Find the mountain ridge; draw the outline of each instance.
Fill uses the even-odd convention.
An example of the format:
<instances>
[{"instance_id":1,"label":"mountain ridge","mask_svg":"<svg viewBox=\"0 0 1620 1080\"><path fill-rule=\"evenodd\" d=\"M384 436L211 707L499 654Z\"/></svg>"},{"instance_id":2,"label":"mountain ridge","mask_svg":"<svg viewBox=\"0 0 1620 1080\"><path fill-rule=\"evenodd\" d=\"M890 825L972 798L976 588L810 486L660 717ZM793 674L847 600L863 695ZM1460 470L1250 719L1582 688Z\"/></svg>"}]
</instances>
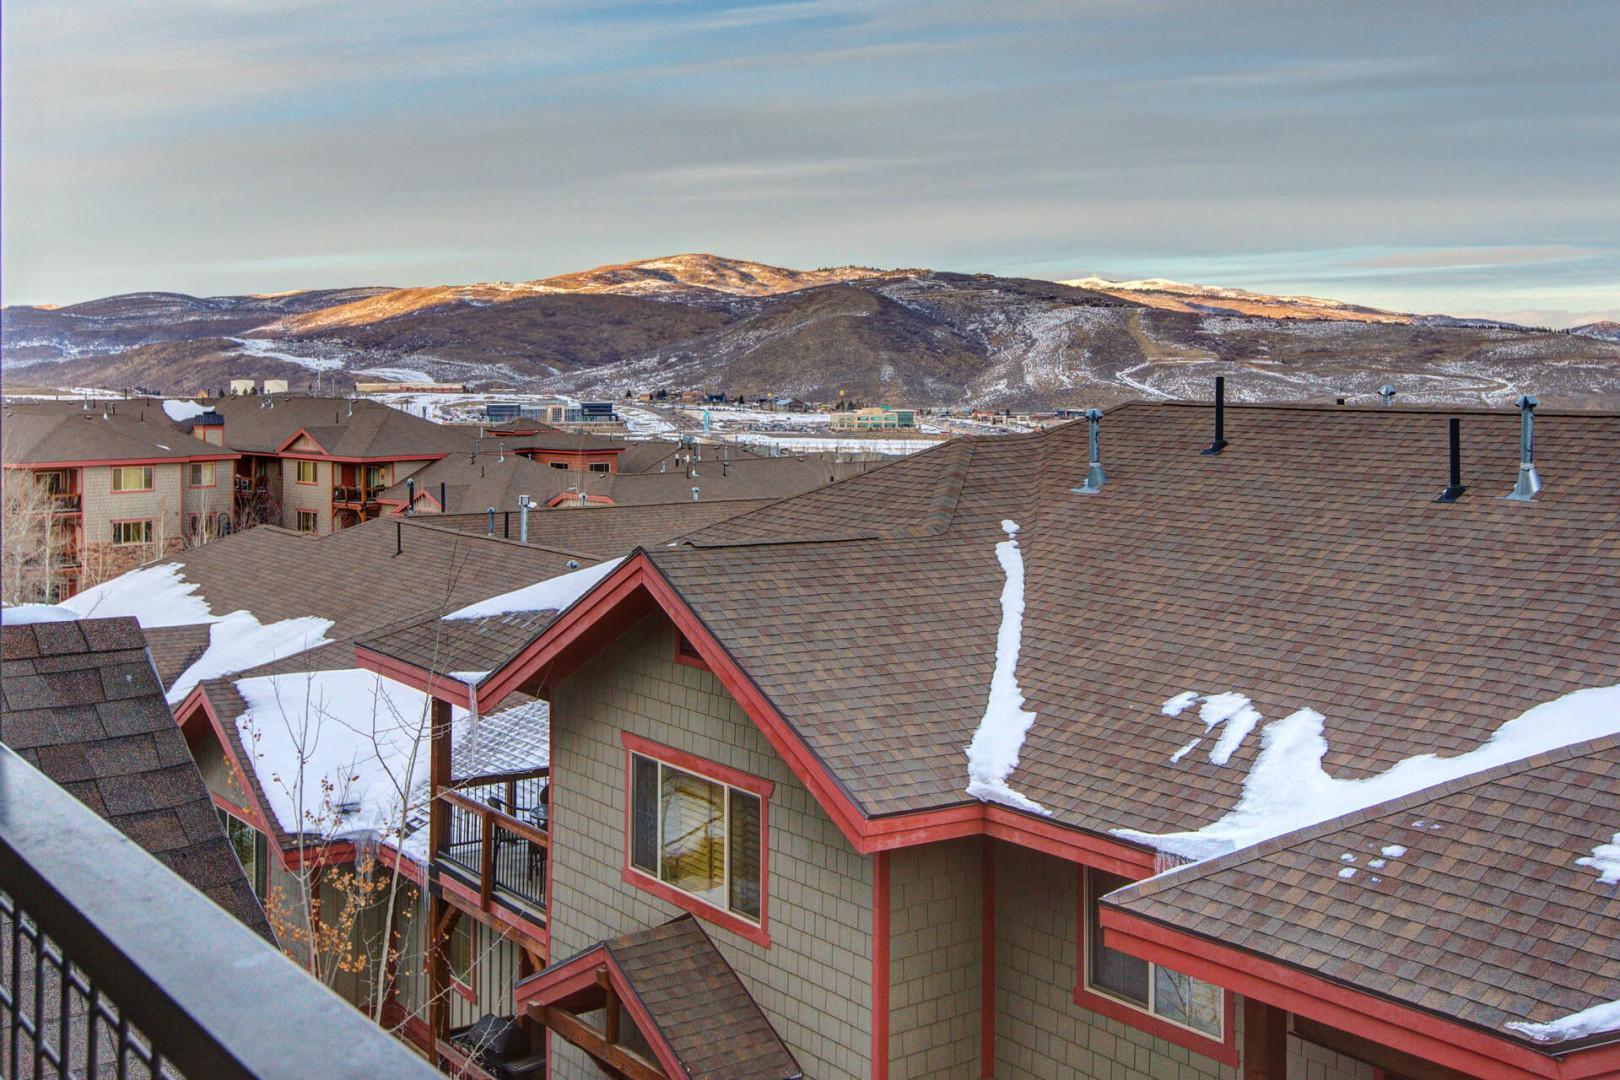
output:
<instances>
[{"instance_id":1,"label":"mountain ridge","mask_svg":"<svg viewBox=\"0 0 1620 1080\"><path fill-rule=\"evenodd\" d=\"M1320 400L1369 394L1387 380L1405 387L1406 399L1504 405L1528 385L1549 402L1620 405L1620 345L1600 335L1554 334L1480 320L1391 312L1319 297L1281 296L1153 278L1122 282L1090 277L1065 282L919 269L885 269L851 265L800 270L697 252L602 266L530 281L301 291L271 295L203 298L150 291L55 308L5 308L4 364L8 375L58 370L75 385L142 385L177 393L216 388L224 377L287 377L288 383L346 387L369 368L412 371L444 381L603 397L663 388L934 405L1028 408L1202 395L1212 375L1224 373L1237 400Z\"/></svg>"}]
</instances>

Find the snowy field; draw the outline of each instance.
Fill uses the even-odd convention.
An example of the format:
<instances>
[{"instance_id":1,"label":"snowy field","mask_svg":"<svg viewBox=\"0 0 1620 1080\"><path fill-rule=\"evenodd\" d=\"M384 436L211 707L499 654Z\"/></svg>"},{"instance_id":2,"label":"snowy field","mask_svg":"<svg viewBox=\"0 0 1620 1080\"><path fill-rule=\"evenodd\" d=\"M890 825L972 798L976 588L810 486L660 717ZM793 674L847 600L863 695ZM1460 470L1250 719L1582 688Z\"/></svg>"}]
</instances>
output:
<instances>
[{"instance_id":1,"label":"snowy field","mask_svg":"<svg viewBox=\"0 0 1620 1080\"><path fill-rule=\"evenodd\" d=\"M937 445L945 439L921 437L902 439L891 439L855 436L845 437L820 437L814 436L796 437L757 432L742 432L723 435L725 441L765 447L776 447L786 452L866 452L900 456L916 453Z\"/></svg>"}]
</instances>

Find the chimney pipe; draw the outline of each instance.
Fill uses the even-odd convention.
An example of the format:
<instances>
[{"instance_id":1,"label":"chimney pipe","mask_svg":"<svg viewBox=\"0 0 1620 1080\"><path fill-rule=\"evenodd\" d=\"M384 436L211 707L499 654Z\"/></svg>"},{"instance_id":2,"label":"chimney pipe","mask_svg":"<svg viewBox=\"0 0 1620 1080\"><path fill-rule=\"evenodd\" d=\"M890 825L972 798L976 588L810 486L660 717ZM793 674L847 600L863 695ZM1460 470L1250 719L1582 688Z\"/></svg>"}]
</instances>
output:
<instances>
[{"instance_id":1,"label":"chimney pipe","mask_svg":"<svg viewBox=\"0 0 1620 1080\"><path fill-rule=\"evenodd\" d=\"M447 489L446 482L441 480L440 485L439 495L440 513L447 513Z\"/></svg>"},{"instance_id":2,"label":"chimney pipe","mask_svg":"<svg viewBox=\"0 0 1620 1080\"><path fill-rule=\"evenodd\" d=\"M402 554L402 522L396 520L396 556Z\"/></svg>"},{"instance_id":3,"label":"chimney pipe","mask_svg":"<svg viewBox=\"0 0 1620 1080\"><path fill-rule=\"evenodd\" d=\"M700 493L701 489L697 486L691 487L692 501L696 502L700 501Z\"/></svg>"},{"instance_id":4,"label":"chimney pipe","mask_svg":"<svg viewBox=\"0 0 1620 1080\"><path fill-rule=\"evenodd\" d=\"M1449 455L1449 477L1447 486L1435 502L1453 503L1466 489L1461 480L1460 449L1460 420L1454 417L1449 419L1448 429Z\"/></svg>"},{"instance_id":5,"label":"chimney pipe","mask_svg":"<svg viewBox=\"0 0 1620 1080\"><path fill-rule=\"evenodd\" d=\"M1391 384L1386 384L1379 388L1378 392L1382 400L1383 405L1387 406L1391 405L1396 394L1396 388Z\"/></svg>"},{"instance_id":6,"label":"chimney pipe","mask_svg":"<svg viewBox=\"0 0 1620 1080\"><path fill-rule=\"evenodd\" d=\"M1201 451L1202 455L1211 456L1220 454L1228 444L1224 437L1224 376L1216 376L1215 381L1215 430L1214 439L1208 447Z\"/></svg>"},{"instance_id":7,"label":"chimney pipe","mask_svg":"<svg viewBox=\"0 0 1620 1080\"><path fill-rule=\"evenodd\" d=\"M414 502L415 482L414 478L407 478L406 482L407 486L407 497L406 514L414 513Z\"/></svg>"},{"instance_id":8,"label":"chimney pipe","mask_svg":"<svg viewBox=\"0 0 1620 1080\"><path fill-rule=\"evenodd\" d=\"M1089 463L1086 482L1082 487L1071 489L1073 493L1086 494L1094 494L1100 491L1107 479L1100 461L1100 421L1103 414L1101 410L1093 408L1086 411L1085 416L1089 425L1088 439L1089 453Z\"/></svg>"},{"instance_id":9,"label":"chimney pipe","mask_svg":"<svg viewBox=\"0 0 1620 1080\"><path fill-rule=\"evenodd\" d=\"M493 538L495 534L495 520L496 508L490 505L487 509L488 520L487 523L487 536Z\"/></svg>"},{"instance_id":10,"label":"chimney pipe","mask_svg":"<svg viewBox=\"0 0 1620 1080\"><path fill-rule=\"evenodd\" d=\"M527 495L520 495L519 500L520 522L520 542L524 544L528 543L528 515L530 507L530 501Z\"/></svg>"},{"instance_id":11,"label":"chimney pipe","mask_svg":"<svg viewBox=\"0 0 1620 1080\"><path fill-rule=\"evenodd\" d=\"M1542 485L1534 463L1533 430L1533 411L1540 402L1532 395L1524 395L1515 402L1521 408L1521 460L1517 481L1513 491L1504 498L1519 501L1532 501Z\"/></svg>"}]
</instances>

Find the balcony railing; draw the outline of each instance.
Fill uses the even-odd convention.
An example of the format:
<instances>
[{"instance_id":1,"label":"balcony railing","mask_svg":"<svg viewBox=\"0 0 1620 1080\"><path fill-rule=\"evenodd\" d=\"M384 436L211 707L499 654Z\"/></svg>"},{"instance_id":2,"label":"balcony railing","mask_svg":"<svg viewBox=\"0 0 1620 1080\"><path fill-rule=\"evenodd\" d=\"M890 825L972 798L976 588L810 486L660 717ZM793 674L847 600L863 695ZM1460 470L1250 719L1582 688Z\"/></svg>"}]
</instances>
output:
<instances>
[{"instance_id":1,"label":"balcony railing","mask_svg":"<svg viewBox=\"0 0 1620 1080\"><path fill-rule=\"evenodd\" d=\"M429 1080L439 1075L378 1027L6 747L0 744L0 1076L181 1078L235 1080L321 1076L354 1080L382 1076Z\"/></svg>"},{"instance_id":2,"label":"balcony railing","mask_svg":"<svg viewBox=\"0 0 1620 1080\"><path fill-rule=\"evenodd\" d=\"M334 486L333 491L333 502L343 504L361 504L364 500L361 490L357 487L343 486Z\"/></svg>"},{"instance_id":3,"label":"balcony railing","mask_svg":"<svg viewBox=\"0 0 1620 1080\"><path fill-rule=\"evenodd\" d=\"M549 770L542 769L521 773L472 779L440 793L446 816L444 838L438 856L440 865L478 888L480 905L487 909L493 897L515 902L542 914L546 904L546 873L549 845L546 792Z\"/></svg>"},{"instance_id":4,"label":"balcony railing","mask_svg":"<svg viewBox=\"0 0 1620 1080\"><path fill-rule=\"evenodd\" d=\"M74 493L52 493L51 498L53 512L59 514L75 514L80 512L82 508L82 493L72 492Z\"/></svg>"}]
</instances>

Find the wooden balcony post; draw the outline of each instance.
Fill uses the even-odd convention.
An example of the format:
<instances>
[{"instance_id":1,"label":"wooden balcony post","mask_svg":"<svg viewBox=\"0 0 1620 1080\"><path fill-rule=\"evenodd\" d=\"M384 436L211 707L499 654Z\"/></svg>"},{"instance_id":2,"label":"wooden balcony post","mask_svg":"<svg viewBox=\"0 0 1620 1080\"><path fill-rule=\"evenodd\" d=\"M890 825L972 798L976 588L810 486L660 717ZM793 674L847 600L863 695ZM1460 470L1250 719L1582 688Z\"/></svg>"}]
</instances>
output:
<instances>
[{"instance_id":1,"label":"wooden balcony post","mask_svg":"<svg viewBox=\"0 0 1620 1080\"><path fill-rule=\"evenodd\" d=\"M435 699L431 702L430 725L430 787L429 860L434 859L444 848L448 823L448 808L438 796L451 782L452 749L451 706L446 702Z\"/></svg>"},{"instance_id":2,"label":"wooden balcony post","mask_svg":"<svg viewBox=\"0 0 1620 1080\"><path fill-rule=\"evenodd\" d=\"M447 903L438 894L429 897L428 934L428 1020L431 1041L435 1042L448 1034L449 1013L447 995L449 991L448 968L444 928L450 909Z\"/></svg>"},{"instance_id":3,"label":"wooden balcony post","mask_svg":"<svg viewBox=\"0 0 1620 1080\"><path fill-rule=\"evenodd\" d=\"M1243 1001L1243 1035L1242 1080L1287 1080L1287 1041L1288 1015L1286 1011L1256 1000L1245 997Z\"/></svg>"},{"instance_id":4,"label":"wooden balcony post","mask_svg":"<svg viewBox=\"0 0 1620 1080\"><path fill-rule=\"evenodd\" d=\"M494 812L486 808L481 813L480 908L487 911L490 906L493 885L494 863Z\"/></svg>"}]
</instances>

